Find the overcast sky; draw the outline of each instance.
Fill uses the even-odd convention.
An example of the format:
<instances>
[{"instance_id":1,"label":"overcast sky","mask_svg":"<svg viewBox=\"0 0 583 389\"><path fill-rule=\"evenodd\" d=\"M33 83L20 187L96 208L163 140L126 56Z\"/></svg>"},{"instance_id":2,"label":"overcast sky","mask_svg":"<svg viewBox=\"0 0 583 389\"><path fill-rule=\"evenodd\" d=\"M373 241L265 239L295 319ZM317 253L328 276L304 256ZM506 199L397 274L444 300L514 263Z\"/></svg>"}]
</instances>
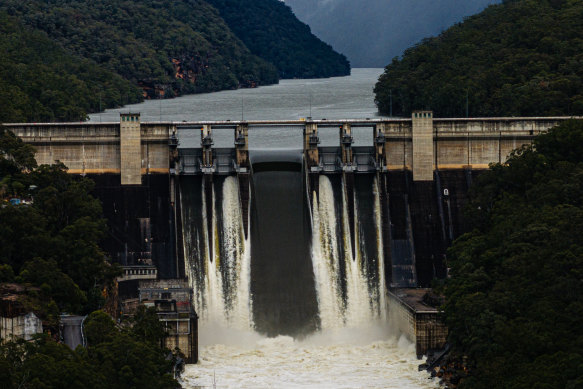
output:
<instances>
[{"instance_id":1,"label":"overcast sky","mask_svg":"<svg viewBox=\"0 0 583 389\"><path fill-rule=\"evenodd\" d=\"M479 12L489 5L501 2L500 0L284 0L290 6L298 18L309 25L314 33L323 40L348 57L353 67L384 67L396 56L401 55L404 50L426 37L437 35L442 31L465 17Z\"/></svg>"}]
</instances>

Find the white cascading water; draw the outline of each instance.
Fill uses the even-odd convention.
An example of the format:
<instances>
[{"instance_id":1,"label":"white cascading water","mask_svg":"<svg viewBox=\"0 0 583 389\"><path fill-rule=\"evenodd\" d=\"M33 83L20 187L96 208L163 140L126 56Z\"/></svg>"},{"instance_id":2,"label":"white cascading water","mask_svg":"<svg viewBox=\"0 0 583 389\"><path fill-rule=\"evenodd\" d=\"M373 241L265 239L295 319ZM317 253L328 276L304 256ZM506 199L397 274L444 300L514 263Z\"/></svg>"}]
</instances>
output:
<instances>
[{"instance_id":1,"label":"white cascading water","mask_svg":"<svg viewBox=\"0 0 583 389\"><path fill-rule=\"evenodd\" d=\"M371 297L368 291L367 281L365 272L366 266L365 262L366 257L360 249L360 245L361 237L359 233L359 225L358 204L356 198L353 199L354 215L354 230L356 231L354 241L355 246L354 257L350 237L348 209L348 200L346 197L345 185L343 181L342 187L343 201L343 214L345 230L344 233L344 239L346 258L347 305L345 321L347 327L361 327L371 323L376 318L371 309Z\"/></svg>"},{"instance_id":2,"label":"white cascading water","mask_svg":"<svg viewBox=\"0 0 583 389\"><path fill-rule=\"evenodd\" d=\"M319 184L320 188L320 196L319 201L315 192L313 194L313 218L312 255L317 294L321 328L332 328L341 324L344 320L338 321L344 309L340 293L339 276L339 257L337 241L337 225L332 185L327 177L321 175Z\"/></svg>"},{"instance_id":3,"label":"white cascading water","mask_svg":"<svg viewBox=\"0 0 583 389\"><path fill-rule=\"evenodd\" d=\"M244 239L237 180L233 177L226 178L222 190L222 245L220 245L216 211L213 206L213 261L208 247L207 230L203 235L206 250L204 282L193 286L196 294L197 311L201 317L199 332L201 347L199 364L187 366L181 382L184 388L216 387L227 388L312 388L316 389L361 388L439 388L438 382L427 379L426 373L417 371L418 362L415 356L414 345L403 337L389 335L389 329L379 320L386 315L384 297L385 285L381 275L376 292L369 290L366 271L366 257L356 250L356 258L352 257L346 194L343 189L342 214L337 216L332 185L328 177L320 176L320 199L314 198L312 256L322 330L302 340L284 336L266 338L253 331L250 291L250 239ZM379 265L379 274L384 275L378 187L375 181L375 211ZM342 298L341 267L344 267L346 299ZM355 200L355 231L359 231L357 205ZM354 242L358 248L362 237L357 234ZM190 279L195 281L194 269L190 269ZM228 292L222 288L225 283L230 286ZM203 203L203 221L207 217ZM344 231L338 231L338 225L344 226ZM344 257L338 250L345 250Z\"/></svg>"},{"instance_id":4,"label":"white cascading water","mask_svg":"<svg viewBox=\"0 0 583 389\"><path fill-rule=\"evenodd\" d=\"M378 178L375 176L373 187L374 198L375 216L377 239L379 283L378 286L378 314L381 320L386 320L387 316L386 293L385 271L384 258L384 245L382 233L382 222L381 207L380 188Z\"/></svg>"},{"instance_id":5,"label":"white cascading water","mask_svg":"<svg viewBox=\"0 0 583 389\"><path fill-rule=\"evenodd\" d=\"M358 204L354 199L355 241L355 258L352 253L346 192L342 191L343 204L342 213L344 230L340 235L337 229L337 217L334 204L334 195L332 185L328 177L321 175L319 179L319 199L314 195L314 200L312 250L312 258L318 298L319 311L322 330L346 326L352 328L363 326L374 320L385 317L385 285L383 281L384 267L382 263L382 238L380 226L380 199L378 195L378 187L375 180L375 220L377 227L377 243L379 263L378 275L379 283L375 285L374 290L369 290L368 283L369 276L366 272L366 263L368 259L364 251L360 249L360 243L364 238L359 227ZM341 292L340 281L341 274L340 266L345 266L346 282L346 298L344 302ZM344 263L340 263L338 247L344 247ZM338 239L343 239L342 245L338 244Z\"/></svg>"},{"instance_id":6,"label":"white cascading water","mask_svg":"<svg viewBox=\"0 0 583 389\"><path fill-rule=\"evenodd\" d=\"M242 330L252 329L250 290L250 255L249 244L245 237L240 203L238 183L236 177L228 177L223 184L223 202L222 207L223 229L223 251L219 254L223 261L226 272L225 276L229 281L231 287L227 294L226 299L229 303L225 314L227 323L232 327Z\"/></svg>"},{"instance_id":7,"label":"white cascading water","mask_svg":"<svg viewBox=\"0 0 583 389\"><path fill-rule=\"evenodd\" d=\"M214 243L216 238L216 231L215 198L214 188L212 191L212 215L206 215L207 209L205 191L205 183L203 183L202 189L203 193L202 198L203 221L211 218L212 222L211 227L211 231L208 231L207 223L203 223L203 231L205 252L204 265L205 281L204 285L197 285L195 289L195 293L204 295L206 303L202 308L203 309L200 313L202 320L221 323L224 318L224 300L222 294L222 279L220 269L220 261L216 253L216 244L213 244L215 247L209 247L209 236L213 237L212 242Z\"/></svg>"},{"instance_id":8,"label":"white cascading water","mask_svg":"<svg viewBox=\"0 0 583 389\"><path fill-rule=\"evenodd\" d=\"M219 226L215 204L215 194L213 189L212 215L206 215L205 190L205 183L202 187L202 206L203 220L212 219L212 231L208 231L207 224L203 222L204 250L204 282L196 282L197 278L192 275L194 270L189 265L191 285L196 296L195 308L202 322L229 328L247 330L252 329L250 291L249 286L250 272L250 250L244 234L239 197L238 185L236 177L229 177L223 182L222 193L222 231L218 230ZM208 247L210 233L212 237L213 247ZM228 291L223 285L229 285Z\"/></svg>"}]
</instances>

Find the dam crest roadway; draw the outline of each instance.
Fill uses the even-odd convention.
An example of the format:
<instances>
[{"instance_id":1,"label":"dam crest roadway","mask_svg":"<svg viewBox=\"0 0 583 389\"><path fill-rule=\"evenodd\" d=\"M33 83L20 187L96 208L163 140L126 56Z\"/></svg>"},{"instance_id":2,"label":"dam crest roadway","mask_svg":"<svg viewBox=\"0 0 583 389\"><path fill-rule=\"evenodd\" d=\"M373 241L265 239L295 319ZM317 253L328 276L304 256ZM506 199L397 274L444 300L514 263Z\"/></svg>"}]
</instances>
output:
<instances>
[{"instance_id":1,"label":"dam crest roadway","mask_svg":"<svg viewBox=\"0 0 583 389\"><path fill-rule=\"evenodd\" d=\"M331 173L350 171L357 173L391 170L411 170L415 181L433 181L433 171L441 169L486 169L490 163L503 163L512 150L529 143L535 136L571 117L434 118L432 111L415 111L410 119L298 120L168 122L141 122L139 113L120 114L120 122L94 123L36 123L4 124L25 142L35 146L38 164L49 164L59 161L65 164L73 174L100 174L107 173L122 174L122 184L137 185L141 183L140 175L161 173L166 174L233 174L246 167L250 131L261 130L268 136L270 128L285 128L291 131L301 130L303 134L303 150L310 172ZM234 143L232 147L214 148L214 130L230 129L234 131ZM353 146L353 132L357 129L369 129L372 136L370 146ZM319 134L327 129L335 129L338 133L336 146L321 146ZM200 145L183 146L182 137L189 132L200 131ZM270 144L278 144L275 138Z\"/></svg>"}]
</instances>

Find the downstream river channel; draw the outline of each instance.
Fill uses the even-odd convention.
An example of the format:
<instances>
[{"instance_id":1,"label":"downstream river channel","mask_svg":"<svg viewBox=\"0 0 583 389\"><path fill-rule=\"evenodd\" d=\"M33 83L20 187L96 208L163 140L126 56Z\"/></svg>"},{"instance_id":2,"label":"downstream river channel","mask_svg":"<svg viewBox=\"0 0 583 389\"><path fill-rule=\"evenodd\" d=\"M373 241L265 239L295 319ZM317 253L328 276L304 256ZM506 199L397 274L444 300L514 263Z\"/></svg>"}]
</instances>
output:
<instances>
[{"instance_id":1,"label":"downstream river channel","mask_svg":"<svg viewBox=\"0 0 583 389\"><path fill-rule=\"evenodd\" d=\"M423 361L417 360L413 345L391 327L386 316L382 320L361 322L353 325L342 324L342 319L315 333L297 339L287 336L268 338L249 330L249 321L244 325L231 325L214 321L203 313L199 324L200 364L187 366L182 378L182 385L187 388L393 388L439 388L438 381L428 378L427 372L418 372L417 366ZM310 117L316 119L379 118L374 101L373 88L383 69L353 69L352 76L310 80L283 80L277 85L248 89L185 96L175 99L150 101L90 116L92 122L106 122L119 121L119 112L140 112L142 121L252 120L286 120ZM249 133L250 149L302 149L302 130L280 128L275 130L255 131ZM372 131L365 128L354 134L357 145L372 145ZM216 147L233 147L233 138L231 132L223 134L214 134ZM200 145L200 133L195 131L189 136L180 136L182 146L196 147ZM338 144L338 131L319 134L324 145Z\"/></svg>"}]
</instances>

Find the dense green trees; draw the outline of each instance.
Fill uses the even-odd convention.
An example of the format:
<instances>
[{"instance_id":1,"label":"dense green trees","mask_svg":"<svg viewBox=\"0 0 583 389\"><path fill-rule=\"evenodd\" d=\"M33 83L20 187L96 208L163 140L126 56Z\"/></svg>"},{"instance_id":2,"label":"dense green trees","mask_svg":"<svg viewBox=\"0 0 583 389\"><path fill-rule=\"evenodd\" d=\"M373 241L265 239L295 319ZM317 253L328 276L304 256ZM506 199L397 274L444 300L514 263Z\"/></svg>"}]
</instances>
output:
<instances>
[{"instance_id":1,"label":"dense green trees","mask_svg":"<svg viewBox=\"0 0 583 389\"><path fill-rule=\"evenodd\" d=\"M468 210L474 230L458 239L448 253L452 277L447 281L445 313L450 332L450 340L456 353L469 356L472 368L470 377L464 381L463 388L583 388L583 270L583 143L583 121L570 121L538 137L532 147L525 147L515 152L504 165L493 165L489 171L480 176L472 191Z\"/></svg>"},{"instance_id":2,"label":"dense green trees","mask_svg":"<svg viewBox=\"0 0 583 389\"><path fill-rule=\"evenodd\" d=\"M110 72L117 73L134 85L140 85L150 97L159 97L163 92L167 96L178 94L210 91L254 84L258 85L277 82L277 74L274 67L252 54L235 36L217 14L215 9L203 1L191 0L163 1L159 0L131 1L104 0L86 1L50 1L36 0L24 2L16 0L6 0L0 6L0 10L4 11L29 28L41 32L77 58L84 58ZM104 104L115 105L136 100L135 88L125 87L102 92Z\"/></svg>"},{"instance_id":3,"label":"dense green trees","mask_svg":"<svg viewBox=\"0 0 583 389\"><path fill-rule=\"evenodd\" d=\"M309 28L295 18L288 7L275 0L260 0L252 2L216 2L238 37L234 34L214 7L202 0L144 0L140 1L122 0L34 0L28 1L4 0L0 4L0 122L84 120L87 114L102 109L140 101L144 98L171 97L184 94L248 87L277 83L280 74L285 77L317 77L349 74L349 66L345 57L338 54L310 33ZM238 36L252 48L251 52Z\"/></svg>"},{"instance_id":4,"label":"dense green trees","mask_svg":"<svg viewBox=\"0 0 583 389\"><path fill-rule=\"evenodd\" d=\"M583 114L583 9L583 2L570 0L515 0L489 7L484 11L447 30L436 38L427 39L416 46L407 50L401 58L395 58L386 68L375 88L376 101L380 111L386 114L392 110L395 115L409 115L413 109L432 108L437 116L446 117L466 116L466 106L470 116L497 116L578 115Z\"/></svg>"},{"instance_id":5,"label":"dense green trees","mask_svg":"<svg viewBox=\"0 0 583 389\"><path fill-rule=\"evenodd\" d=\"M140 98L140 91L131 83L113 72L100 67L91 61L72 56L43 33L24 26L17 18L7 15L0 7L0 122L71 120L84 120L87 112L97 111L101 107L117 105L122 103L121 94L127 95L129 100L135 102Z\"/></svg>"},{"instance_id":6,"label":"dense green trees","mask_svg":"<svg viewBox=\"0 0 583 389\"><path fill-rule=\"evenodd\" d=\"M21 341L10 342L0 346L0 380L2 387L7 389L27 387L32 389L91 388L124 388L176 388L180 387L172 375L176 361L176 357L152 342L144 342L130 329L120 329L108 315L101 311L95 311L85 319L85 328L89 346L85 349L79 346L75 351L44 336L40 336L31 342ZM141 323L144 316L136 317L136 326L153 326L157 328L152 331L163 331L161 321ZM157 315L150 310L146 310L147 314Z\"/></svg>"},{"instance_id":7,"label":"dense green trees","mask_svg":"<svg viewBox=\"0 0 583 389\"><path fill-rule=\"evenodd\" d=\"M63 164L37 167L33 149L0 126L0 263L0 282L16 282L30 287L17 301L28 311L33 311L42 319L44 326L56 330L60 312L83 314L93 311L103 305L102 290L110 284L119 272L117 267L108 262L98 244L106 229L99 201L90 195L92 184L91 180L70 175ZM19 340L0 345L0 380L2 388L153 388L175 388L180 387L172 374L177 364L177 357L161 346L165 330L154 309L139 308L133 319L122 329L103 311L95 311L84 320L88 346L86 350L81 347L74 351L43 334L30 342ZM7 200L13 196L35 201L31 204L11 205Z\"/></svg>"},{"instance_id":8,"label":"dense green trees","mask_svg":"<svg viewBox=\"0 0 583 389\"><path fill-rule=\"evenodd\" d=\"M330 45L323 42L311 33L310 28L295 17L291 10L284 2L276 0L209 0L208 2L216 7L233 32L238 36L253 53L274 64L278 68L281 78L314 78L321 77L342 76L350 74L350 65L345 56L335 52Z\"/></svg>"},{"instance_id":9,"label":"dense green trees","mask_svg":"<svg viewBox=\"0 0 583 389\"><path fill-rule=\"evenodd\" d=\"M117 267L107 262L98 244L105 234L106 225L101 212L101 203L89 194L94 184L86 178L76 178L68 174L64 165L42 166L37 168L32 148L10 133L0 127L0 187L2 203L0 210L0 263L3 267L1 281L16 281L40 287L42 296L49 300L41 300L41 306L30 307L42 311L47 309L46 305L53 300L61 310L80 313L89 312L100 307L102 303L101 290L111 282L118 271ZM35 200L32 205L10 206L4 201L12 196Z\"/></svg>"}]
</instances>

